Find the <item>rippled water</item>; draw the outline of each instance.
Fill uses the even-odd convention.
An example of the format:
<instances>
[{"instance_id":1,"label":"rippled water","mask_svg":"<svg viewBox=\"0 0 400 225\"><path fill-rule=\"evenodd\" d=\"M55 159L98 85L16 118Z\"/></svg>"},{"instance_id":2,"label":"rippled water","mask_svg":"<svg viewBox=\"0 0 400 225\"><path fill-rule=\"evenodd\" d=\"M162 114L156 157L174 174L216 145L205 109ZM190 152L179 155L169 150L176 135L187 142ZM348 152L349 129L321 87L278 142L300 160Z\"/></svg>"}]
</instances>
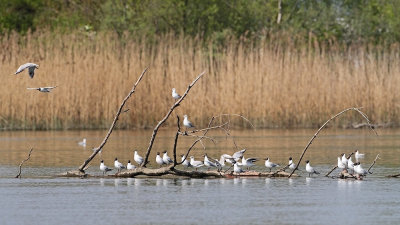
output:
<instances>
[{"instance_id":1,"label":"rippled water","mask_svg":"<svg viewBox=\"0 0 400 225\"><path fill-rule=\"evenodd\" d=\"M363 161L364 169L368 167L378 153L382 156L373 169L374 173L362 181L342 180L327 178L321 176L310 178L301 173L302 177L293 179L280 178L274 179L254 178L216 179L148 179L140 178L118 179L103 179L52 178L51 175L75 168L91 153L90 148L99 144L106 131L64 132L0 132L0 224L203 224L331 224L346 223L369 224L396 224L399 220L400 200L398 196L400 188L400 179L383 178L386 174L399 173L400 137L400 129L379 130L379 136L374 136L369 130L325 130L310 148L305 158L310 159L315 168L325 174L336 163L336 156L342 152L350 152L356 148L367 155ZM270 157L274 162L285 164L289 155L297 159L315 130L258 130L256 131L235 131L237 145L248 148L248 157ZM142 153L147 145L151 131L117 131L106 146L101 156L95 159L88 172L92 174L98 174L98 160L102 157L110 167L115 156L125 163L128 159L133 159L132 151L135 147ZM235 149L233 142L217 133L217 146L210 142L205 143L207 154L217 157L222 153L232 153ZM173 144L173 131L164 130L155 146L156 151L170 149ZM24 179L14 179L19 162L25 158L30 147L34 147L32 158L24 167L22 172ZM186 138L179 142L179 151L182 152L194 139ZM88 147L82 148L76 144L85 136L88 140ZM205 152L200 145L193 154L198 158ZM255 170L264 170L263 162L259 162Z\"/></svg>"}]
</instances>

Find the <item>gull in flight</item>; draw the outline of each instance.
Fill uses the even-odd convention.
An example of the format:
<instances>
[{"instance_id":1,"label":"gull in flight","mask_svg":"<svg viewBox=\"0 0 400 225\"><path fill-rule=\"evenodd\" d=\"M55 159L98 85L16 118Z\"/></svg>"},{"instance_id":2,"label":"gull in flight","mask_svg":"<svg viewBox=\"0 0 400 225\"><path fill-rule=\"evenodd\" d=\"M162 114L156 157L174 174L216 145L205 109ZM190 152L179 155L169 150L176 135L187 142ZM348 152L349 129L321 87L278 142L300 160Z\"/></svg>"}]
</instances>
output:
<instances>
[{"instance_id":1,"label":"gull in flight","mask_svg":"<svg viewBox=\"0 0 400 225\"><path fill-rule=\"evenodd\" d=\"M160 169L162 165L165 164L163 159L160 155L160 152L157 152L156 161L156 162L160 167Z\"/></svg>"},{"instance_id":2,"label":"gull in flight","mask_svg":"<svg viewBox=\"0 0 400 225\"><path fill-rule=\"evenodd\" d=\"M167 151L164 151L163 158L162 158L165 164L169 165L170 163L174 163L173 162L169 156L168 157Z\"/></svg>"},{"instance_id":3,"label":"gull in flight","mask_svg":"<svg viewBox=\"0 0 400 225\"><path fill-rule=\"evenodd\" d=\"M194 128L195 126L188 120L188 116L186 115L184 115L183 125L188 128Z\"/></svg>"},{"instance_id":4,"label":"gull in flight","mask_svg":"<svg viewBox=\"0 0 400 225\"><path fill-rule=\"evenodd\" d=\"M135 150L134 153L134 161L139 165L141 165L143 162L144 161L142 156L140 156L137 152L137 150Z\"/></svg>"},{"instance_id":5,"label":"gull in flight","mask_svg":"<svg viewBox=\"0 0 400 225\"><path fill-rule=\"evenodd\" d=\"M232 158L236 161L239 161L243 155L246 150L247 149L243 149L239 151L238 151L233 154L231 158Z\"/></svg>"},{"instance_id":6,"label":"gull in flight","mask_svg":"<svg viewBox=\"0 0 400 225\"><path fill-rule=\"evenodd\" d=\"M220 157L222 158L223 157L225 161L231 164L234 164L236 161L233 157L227 154L224 154Z\"/></svg>"},{"instance_id":7,"label":"gull in flight","mask_svg":"<svg viewBox=\"0 0 400 225\"><path fill-rule=\"evenodd\" d=\"M100 169L102 172L103 170L103 176L109 171L113 170L109 168L105 165L103 160L101 160Z\"/></svg>"},{"instance_id":8,"label":"gull in flight","mask_svg":"<svg viewBox=\"0 0 400 225\"><path fill-rule=\"evenodd\" d=\"M86 138L83 138L83 140L79 142L78 141L78 145L83 146L81 147L86 147Z\"/></svg>"},{"instance_id":9,"label":"gull in flight","mask_svg":"<svg viewBox=\"0 0 400 225\"><path fill-rule=\"evenodd\" d=\"M128 160L128 163L126 168L129 170L137 168L136 167L136 166L131 164L131 162L132 161Z\"/></svg>"},{"instance_id":10,"label":"gull in flight","mask_svg":"<svg viewBox=\"0 0 400 225\"><path fill-rule=\"evenodd\" d=\"M281 165L277 164L276 164L272 162L270 162L269 158L264 159L267 161L265 161L265 165L268 169L269 167L269 169L271 173L271 169L275 167L279 167Z\"/></svg>"},{"instance_id":11,"label":"gull in flight","mask_svg":"<svg viewBox=\"0 0 400 225\"><path fill-rule=\"evenodd\" d=\"M310 178L312 174L321 174L315 170L314 169L314 168L310 166L310 163L308 159L306 162L306 170L309 174L309 176Z\"/></svg>"},{"instance_id":12,"label":"gull in flight","mask_svg":"<svg viewBox=\"0 0 400 225\"><path fill-rule=\"evenodd\" d=\"M22 65L16 70L15 75L22 72L26 69L28 68L28 72L30 77L32 78L34 77L34 73L35 69L39 69L39 65L32 63L27 63Z\"/></svg>"},{"instance_id":13,"label":"gull in flight","mask_svg":"<svg viewBox=\"0 0 400 225\"><path fill-rule=\"evenodd\" d=\"M172 88L172 97L176 100L180 99L182 96L181 96L177 93L175 88Z\"/></svg>"},{"instance_id":14,"label":"gull in flight","mask_svg":"<svg viewBox=\"0 0 400 225\"><path fill-rule=\"evenodd\" d=\"M201 161L196 161L194 160L194 156L190 156L190 164L194 167L196 168L195 170L197 171L197 167L198 168L204 166L203 162Z\"/></svg>"},{"instance_id":15,"label":"gull in flight","mask_svg":"<svg viewBox=\"0 0 400 225\"><path fill-rule=\"evenodd\" d=\"M53 86L51 87L46 87L32 88L26 88L29 90L37 90L41 92L45 92L47 93L51 91L53 89L57 87L58 86Z\"/></svg>"},{"instance_id":16,"label":"gull in flight","mask_svg":"<svg viewBox=\"0 0 400 225\"><path fill-rule=\"evenodd\" d=\"M126 168L121 162L120 163L116 157L115 159L114 166L118 171L119 173L121 170L122 169L126 169Z\"/></svg>"}]
</instances>

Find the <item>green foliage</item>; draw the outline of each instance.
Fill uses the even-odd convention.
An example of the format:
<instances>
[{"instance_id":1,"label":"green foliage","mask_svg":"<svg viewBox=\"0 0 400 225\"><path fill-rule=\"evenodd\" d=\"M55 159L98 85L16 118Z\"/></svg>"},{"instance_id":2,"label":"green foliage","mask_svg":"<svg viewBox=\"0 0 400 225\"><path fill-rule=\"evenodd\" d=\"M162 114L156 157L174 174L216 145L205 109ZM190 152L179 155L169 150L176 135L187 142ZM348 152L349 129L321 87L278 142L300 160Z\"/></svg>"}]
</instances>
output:
<instances>
[{"instance_id":1,"label":"green foliage","mask_svg":"<svg viewBox=\"0 0 400 225\"><path fill-rule=\"evenodd\" d=\"M149 38L162 34L170 32L200 37L204 40L210 39L223 40L229 36L252 38L259 38L267 34L283 32L292 34L305 40L312 37L321 42L328 41L337 41L345 43L359 42L378 43L384 43L388 44L400 41L400 17L396 16L400 14L400 1L394 0L281 0L282 12L282 18L281 23L277 24L278 6L279 0L67 0L0 0L0 32L4 34L13 30L23 33L29 29L44 28L49 28L59 31L67 31L89 27L95 31L113 31L120 35L127 34Z\"/></svg>"}]
</instances>

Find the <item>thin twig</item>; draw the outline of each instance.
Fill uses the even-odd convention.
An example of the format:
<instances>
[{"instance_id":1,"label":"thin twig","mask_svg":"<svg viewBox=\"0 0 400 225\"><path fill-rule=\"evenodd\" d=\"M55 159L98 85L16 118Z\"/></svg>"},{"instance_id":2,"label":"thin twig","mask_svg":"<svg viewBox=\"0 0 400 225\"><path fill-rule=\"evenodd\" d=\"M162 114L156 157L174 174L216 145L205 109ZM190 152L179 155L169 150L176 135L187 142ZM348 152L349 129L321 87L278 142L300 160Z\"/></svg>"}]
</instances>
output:
<instances>
[{"instance_id":1,"label":"thin twig","mask_svg":"<svg viewBox=\"0 0 400 225\"><path fill-rule=\"evenodd\" d=\"M30 159L31 154L33 150L33 148L31 148L28 155L27 159L24 160L20 163L19 168L19 172L15 178L21 178L21 168L24 163Z\"/></svg>"},{"instance_id":2,"label":"thin twig","mask_svg":"<svg viewBox=\"0 0 400 225\"><path fill-rule=\"evenodd\" d=\"M319 133L329 122L342 114L348 111L353 110L361 114L366 120L369 125L369 127L373 130L371 127L372 127L368 118L364 113L357 108L348 108L335 115L325 122L317 131L310 140L303 151L299 160L296 166L295 170L292 171L288 177L289 178L291 177L294 172L298 167L299 166L302 159L307 150ZM374 129L375 134L377 135L376 131Z\"/></svg>"},{"instance_id":3,"label":"thin twig","mask_svg":"<svg viewBox=\"0 0 400 225\"><path fill-rule=\"evenodd\" d=\"M153 131L145 157L145 158L141 166L144 167L145 167L148 162L148 159L156 136L159 128L161 127L169 117L176 107L178 107L181 102L182 102L189 92L190 90L196 83L205 73L205 71L198 75L188 87L185 92L179 100L175 102L164 117L155 127Z\"/></svg>"},{"instance_id":4,"label":"thin twig","mask_svg":"<svg viewBox=\"0 0 400 225\"><path fill-rule=\"evenodd\" d=\"M375 159L367 171L369 174L372 174L372 172L370 172L371 169L375 164L377 160L377 159L381 159L379 157L379 155L378 153Z\"/></svg>"},{"instance_id":5,"label":"thin twig","mask_svg":"<svg viewBox=\"0 0 400 225\"><path fill-rule=\"evenodd\" d=\"M143 72L141 74L138 79L129 93L124 99L121 104L116 114L109 130L99 147L95 148L94 151L90 157L80 166L78 170L82 172L84 172L85 167L89 164L94 157L99 153L107 142L107 141L111 134L122 111L122 109L127 101L135 91L137 86L142 79L148 69L149 68L145 68Z\"/></svg>"}]
</instances>

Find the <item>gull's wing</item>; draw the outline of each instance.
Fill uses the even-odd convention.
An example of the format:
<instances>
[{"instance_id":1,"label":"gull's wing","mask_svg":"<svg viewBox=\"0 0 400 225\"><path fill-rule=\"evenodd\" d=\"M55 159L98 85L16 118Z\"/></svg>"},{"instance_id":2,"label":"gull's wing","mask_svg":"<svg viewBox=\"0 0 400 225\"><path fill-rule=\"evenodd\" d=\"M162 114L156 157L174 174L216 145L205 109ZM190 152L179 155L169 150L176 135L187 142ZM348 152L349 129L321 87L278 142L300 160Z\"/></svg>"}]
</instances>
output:
<instances>
[{"instance_id":1,"label":"gull's wing","mask_svg":"<svg viewBox=\"0 0 400 225\"><path fill-rule=\"evenodd\" d=\"M36 68L34 66L30 66L28 71L29 73L29 75L32 79L34 76L34 72Z\"/></svg>"},{"instance_id":2,"label":"gull's wing","mask_svg":"<svg viewBox=\"0 0 400 225\"><path fill-rule=\"evenodd\" d=\"M38 90L40 88L28 88L26 89L33 90Z\"/></svg>"},{"instance_id":3,"label":"gull's wing","mask_svg":"<svg viewBox=\"0 0 400 225\"><path fill-rule=\"evenodd\" d=\"M16 74L20 73L26 69L26 68L30 68L31 67L35 68L35 66L38 66L36 64L32 63L26 63L22 65L17 69L18 70L14 73Z\"/></svg>"},{"instance_id":4,"label":"gull's wing","mask_svg":"<svg viewBox=\"0 0 400 225\"><path fill-rule=\"evenodd\" d=\"M236 152L231 156L236 159L237 158L241 158L239 157L243 156L243 154L246 150L247 149L242 149L244 150L241 150L237 152Z\"/></svg>"},{"instance_id":5,"label":"gull's wing","mask_svg":"<svg viewBox=\"0 0 400 225\"><path fill-rule=\"evenodd\" d=\"M256 158L248 158L245 160L253 163L254 163L259 160Z\"/></svg>"},{"instance_id":6,"label":"gull's wing","mask_svg":"<svg viewBox=\"0 0 400 225\"><path fill-rule=\"evenodd\" d=\"M58 86L53 86L51 87L44 87L42 88L49 89L53 89L57 87Z\"/></svg>"}]
</instances>

